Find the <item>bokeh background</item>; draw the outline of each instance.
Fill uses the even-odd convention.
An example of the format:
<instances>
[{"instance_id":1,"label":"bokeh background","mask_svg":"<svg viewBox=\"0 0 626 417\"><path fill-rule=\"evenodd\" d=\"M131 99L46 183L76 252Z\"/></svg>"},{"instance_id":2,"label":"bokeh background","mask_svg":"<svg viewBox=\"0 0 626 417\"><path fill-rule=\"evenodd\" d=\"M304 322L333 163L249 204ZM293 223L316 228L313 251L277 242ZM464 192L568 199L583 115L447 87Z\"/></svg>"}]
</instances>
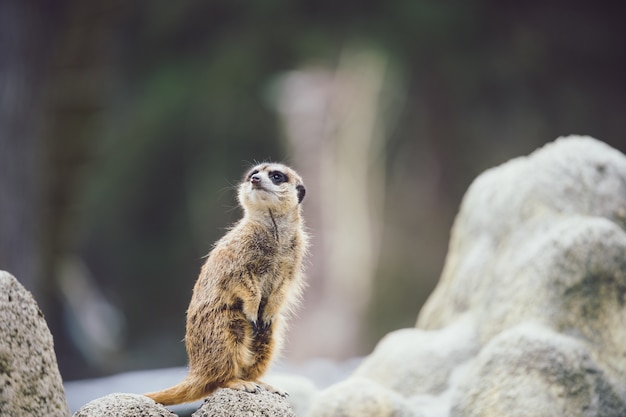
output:
<instances>
[{"instance_id":1,"label":"bokeh background","mask_svg":"<svg viewBox=\"0 0 626 417\"><path fill-rule=\"evenodd\" d=\"M618 2L388 0L384 1L270 0L265 1L67 0L0 0L0 268L11 272L35 295L53 332L61 372L66 381L131 370L184 365L184 314L204 255L229 225L240 217L234 190L243 172L256 160L284 161L299 170L308 186L303 209L314 240L308 267L309 287L297 318L293 321L284 357L295 362L318 356L339 360L368 353L387 331L414 325L420 307L436 284L445 256L450 228L465 190L479 173L567 134L588 134L626 152L626 41L625 8Z\"/></svg>"}]
</instances>

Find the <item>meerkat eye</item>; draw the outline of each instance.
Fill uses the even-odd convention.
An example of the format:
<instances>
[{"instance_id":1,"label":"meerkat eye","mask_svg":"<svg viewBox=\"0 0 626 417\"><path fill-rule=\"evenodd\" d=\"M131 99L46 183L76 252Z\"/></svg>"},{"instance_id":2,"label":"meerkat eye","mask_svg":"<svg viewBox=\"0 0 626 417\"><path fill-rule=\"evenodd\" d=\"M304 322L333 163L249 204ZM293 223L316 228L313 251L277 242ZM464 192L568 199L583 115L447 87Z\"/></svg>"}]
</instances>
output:
<instances>
[{"instance_id":1,"label":"meerkat eye","mask_svg":"<svg viewBox=\"0 0 626 417\"><path fill-rule=\"evenodd\" d=\"M278 185L282 183L287 181L287 177L282 172L276 171L272 171L274 172L270 172L269 177L275 185Z\"/></svg>"}]
</instances>

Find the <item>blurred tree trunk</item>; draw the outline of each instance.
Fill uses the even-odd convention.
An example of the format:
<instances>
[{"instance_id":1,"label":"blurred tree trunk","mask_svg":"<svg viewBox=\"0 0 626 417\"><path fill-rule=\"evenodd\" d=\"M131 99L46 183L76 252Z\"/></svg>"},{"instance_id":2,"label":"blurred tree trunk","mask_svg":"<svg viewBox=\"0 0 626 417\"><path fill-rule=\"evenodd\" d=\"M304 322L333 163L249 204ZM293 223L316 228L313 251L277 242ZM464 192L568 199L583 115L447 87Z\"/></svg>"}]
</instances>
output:
<instances>
[{"instance_id":1,"label":"blurred tree trunk","mask_svg":"<svg viewBox=\"0 0 626 417\"><path fill-rule=\"evenodd\" d=\"M315 196L307 215L309 227L320 232L320 236L313 236L312 267L308 272L312 293L306 301L315 307L308 311L315 311L299 318L301 324L293 325L290 349L303 357L317 355L343 358L365 353L359 350L365 337L364 316L372 295L372 287L378 263L385 190L385 149L388 97L399 81L390 70L387 55L377 50L352 46L343 50L336 70L304 69L287 75L283 81L278 107L289 143L299 170L305 178L310 195ZM332 340L314 341L307 334L333 333Z\"/></svg>"},{"instance_id":2,"label":"blurred tree trunk","mask_svg":"<svg viewBox=\"0 0 626 417\"><path fill-rule=\"evenodd\" d=\"M89 293L98 291L95 283L88 279L89 271L78 275L72 272L81 271L80 265L76 265L74 236L72 232L83 209L77 205L95 145L101 137L104 123L103 118L108 101L106 96L112 89L113 47L116 39L115 31L123 10L121 2L108 0L96 1L66 0L61 26L50 65L50 77L45 99L45 112L42 133L46 139L42 150L44 156L41 161L45 175L42 182L43 220L40 238L43 250L41 261L45 276L43 283L46 303L49 308L48 321L56 340L56 349L61 373L65 379L81 378L94 367L98 367L80 347L85 341L86 335L77 328L77 319L86 317L88 312L70 308L78 301L88 299ZM60 280L71 285L60 285ZM84 308L94 307L83 303Z\"/></svg>"},{"instance_id":3,"label":"blurred tree trunk","mask_svg":"<svg viewBox=\"0 0 626 417\"><path fill-rule=\"evenodd\" d=\"M40 244L41 218L41 160L41 118L44 94L57 20L56 10L61 2L2 0L0 4L0 268L10 272L39 299L41 294L41 248Z\"/></svg>"}]
</instances>

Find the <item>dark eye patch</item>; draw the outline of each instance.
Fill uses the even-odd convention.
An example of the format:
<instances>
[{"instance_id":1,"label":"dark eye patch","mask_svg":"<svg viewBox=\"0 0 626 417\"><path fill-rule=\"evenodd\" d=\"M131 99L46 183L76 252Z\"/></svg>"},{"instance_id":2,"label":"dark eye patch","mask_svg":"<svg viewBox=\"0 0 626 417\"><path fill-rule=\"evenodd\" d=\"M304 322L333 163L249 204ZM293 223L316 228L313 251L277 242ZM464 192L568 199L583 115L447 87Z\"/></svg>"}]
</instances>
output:
<instances>
[{"instance_id":1,"label":"dark eye patch","mask_svg":"<svg viewBox=\"0 0 626 417\"><path fill-rule=\"evenodd\" d=\"M301 203L304 198L306 191L305 187L301 184L298 184L296 187L298 199L298 203Z\"/></svg>"},{"instance_id":2,"label":"dark eye patch","mask_svg":"<svg viewBox=\"0 0 626 417\"><path fill-rule=\"evenodd\" d=\"M269 173L269 177L272 182L276 185L278 185L282 183L289 181L288 180L287 176L283 173L279 171L273 171Z\"/></svg>"}]
</instances>

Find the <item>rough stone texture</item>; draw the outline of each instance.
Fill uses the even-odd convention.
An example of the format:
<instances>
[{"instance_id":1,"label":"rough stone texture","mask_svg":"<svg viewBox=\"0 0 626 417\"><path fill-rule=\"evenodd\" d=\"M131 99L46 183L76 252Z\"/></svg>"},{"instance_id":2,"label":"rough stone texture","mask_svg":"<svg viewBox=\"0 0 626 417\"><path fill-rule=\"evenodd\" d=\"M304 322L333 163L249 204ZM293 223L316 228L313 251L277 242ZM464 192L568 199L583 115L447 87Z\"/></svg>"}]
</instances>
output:
<instances>
[{"instance_id":1,"label":"rough stone texture","mask_svg":"<svg viewBox=\"0 0 626 417\"><path fill-rule=\"evenodd\" d=\"M451 414L470 417L487 416L525 417L529 416L556 417L576 417L589 416L618 417L626 415L626 409L623 401L608 382L602 370L592 358L590 350L577 339L559 334L539 325L527 323L505 331L495 337L484 347L465 377Z\"/></svg>"},{"instance_id":2,"label":"rough stone texture","mask_svg":"<svg viewBox=\"0 0 626 417\"><path fill-rule=\"evenodd\" d=\"M162 405L155 402L149 398L142 395L134 394L129 394L115 393L97 399L90 402L85 405L76 412L72 417L170 417L174 417L175 415Z\"/></svg>"},{"instance_id":3,"label":"rough stone texture","mask_svg":"<svg viewBox=\"0 0 626 417\"><path fill-rule=\"evenodd\" d=\"M276 394L271 393L263 389L256 393L249 393L241 391L229 389L219 389L205 400L205 403L191 416L196 417L244 417L261 416L284 417L296 417L287 400Z\"/></svg>"},{"instance_id":4,"label":"rough stone texture","mask_svg":"<svg viewBox=\"0 0 626 417\"><path fill-rule=\"evenodd\" d=\"M481 174L468 189L453 227L449 249L440 282L421 312L415 329L407 329L387 335L350 378L319 393L312 401L309 416L456 416L461 417L530 416L626 416L626 157L605 144L588 137L570 137L557 140L526 157L517 158Z\"/></svg>"},{"instance_id":5,"label":"rough stone texture","mask_svg":"<svg viewBox=\"0 0 626 417\"><path fill-rule=\"evenodd\" d=\"M64 391L55 356L52 337L43 316L31 294L11 275L4 271L0 271L0 415L13 417L52 416L70 416L65 398Z\"/></svg>"}]
</instances>

